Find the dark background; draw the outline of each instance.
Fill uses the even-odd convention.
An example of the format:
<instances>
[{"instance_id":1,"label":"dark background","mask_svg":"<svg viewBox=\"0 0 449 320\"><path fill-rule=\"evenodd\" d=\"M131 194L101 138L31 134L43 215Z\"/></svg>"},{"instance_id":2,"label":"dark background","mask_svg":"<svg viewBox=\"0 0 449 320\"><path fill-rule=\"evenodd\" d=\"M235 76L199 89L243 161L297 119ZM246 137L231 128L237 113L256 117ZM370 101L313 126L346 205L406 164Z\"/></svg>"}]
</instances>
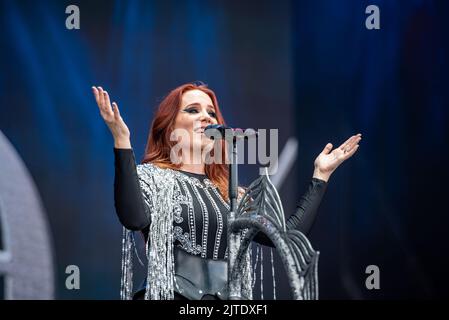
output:
<instances>
[{"instance_id":1,"label":"dark background","mask_svg":"<svg viewBox=\"0 0 449 320\"><path fill-rule=\"evenodd\" d=\"M119 299L121 228L113 208L113 166L112 139L99 114L90 89L92 85L104 86L119 105L123 117L131 130L133 147L138 159L142 157L154 109L163 96L180 84L197 80L207 83L216 93L227 123L235 127L279 128L280 152L288 138L296 136L299 146L297 161L280 191L286 212L290 214L312 175L314 159L328 141L337 146L351 135L361 131L363 138L359 152L333 174L310 237L313 247L321 252L319 267L320 299L390 299L447 297L448 202L446 183L448 176L448 75L449 3L445 1L334 1L328 0L308 1L17 1L2 0L0 4L0 128L19 153L35 181L50 223L54 247L56 299ZM65 287L65 266L77 264L81 272L81 290L68 291ZM71 4L80 6L81 30L65 29L65 8ZM367 30L365 8L371 4L379 5L381 30ZM380 267L380 290L367 290L365 269L369 264ZM241 169L241 180L246 185L257 177L257 165ZM278 298L288 298L288 288L282 276L278 281Z\"/></svg>"}]
</instances>

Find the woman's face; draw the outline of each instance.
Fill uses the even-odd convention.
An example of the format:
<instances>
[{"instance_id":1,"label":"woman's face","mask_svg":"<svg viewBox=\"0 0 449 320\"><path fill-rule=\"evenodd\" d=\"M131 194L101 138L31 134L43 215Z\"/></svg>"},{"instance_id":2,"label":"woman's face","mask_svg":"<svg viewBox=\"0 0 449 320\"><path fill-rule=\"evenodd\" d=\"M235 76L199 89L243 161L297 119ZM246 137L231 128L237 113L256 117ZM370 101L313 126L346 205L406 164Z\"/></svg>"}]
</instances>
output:
<instances>
[{"instance_id":1,"label":"woman's face","mask_svg":"<svg viewBox=\"0 0 449 320\"><path fill-rule=\"evenodd\" d=\"M178 139L179 143L183 149L187 147L191 150L203 150L204 147L213 145L213 141L205 136L203 132L205 127L211 124L217 124L217 120L214 106L211 98L203 91L194 89L187 91L183 94L180 108L174 124L174 129L181 129L175 131L183 134L182 142Z\"/></svg>"}]
</instances>

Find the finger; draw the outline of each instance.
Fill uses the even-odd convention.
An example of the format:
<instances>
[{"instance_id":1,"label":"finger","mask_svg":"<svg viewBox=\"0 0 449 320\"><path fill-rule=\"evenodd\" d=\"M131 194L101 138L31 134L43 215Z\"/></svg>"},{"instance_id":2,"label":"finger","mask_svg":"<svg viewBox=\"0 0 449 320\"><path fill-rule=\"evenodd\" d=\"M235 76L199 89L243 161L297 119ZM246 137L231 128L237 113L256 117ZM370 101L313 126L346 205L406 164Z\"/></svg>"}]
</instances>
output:
<instances>
[{"instance_id":1,"label":"finger","mask_svg":"<svg viewBox=\"0 0 449 320\"><path fill-rule=\"evenodd\" d=\"M325 147L323 149L321 153L328 154L329 154L329 153L332 149L333 145L331 143L327 143Z\"/></svg>"},{"instance_id":2,"label":"finger","mask_svg":"<svg viewBox=\"0 0 449 320\"><path fill-rule=\"evenodd\" d=\"M99 103L99 94L98 90L94 85L92 88L97 104Z\"/></svg>"},{"instance_id":3,"label":"finger","mask_svg":"<svg viewBox=\"0 0 449 320\"><path fill-rule=\"evenodd\" d=\"M112 103L114 116L118 121L121 118L119 109L117 104L115 103L117 102L114 102Z\"/></svg>"},{"instance_id":4,"label":"finger","mask_svg":"<svg viewBox=\"0 0 449 320\"><path fill-rule=\"evenodd\" d=\"M104 96L102 87L99 86L98 88L99 92L99 104L102 110L104 111L104 105L103 107L104 101Z\"/></svg>"},{"instance_id":5,"label":"finger","mask_svg":"<svg viewBox=\"0 0 449 320\"><path fill-rule=\"evenodd\" d=\"M355 136L355 138L350 142L348 144L345 148L346 153L347 152L350 152L352 149L353 148L357 145L358 145L362 138L359 136Z\"/></svg>"},{"instance_id":6,"label":"finger","mask_svg":"<svg viewBox=\"0 0 449 320\"><path fill-rule=\"evenodd\" d=\"M347 147L349 145L355 141L358 137L358 135L354 135L352 136L345 141L345 142L341 144L339 148L343 150L344 151Z\"/></svg>"},{"instance_id":7,"label":"finger","mask_svg":"<svg viewBox=\"0 0 449 320\"><path fill-rule=\"evenodd\" d=\"M108 91L104 91L104 106L108 113L109 112L113 112L112 108L111 107L109 96L107 92Z\"/></svg>"},{"instance_id":8,"label":"finger","mask_svg":"<svg viewBox=\"0 0 449 320\"><path fill-rule=\"evenodd\" d=\"M349 152L344 155L344 160L348 159L349 158L358 150L359 146L358 143L356 146L352 148Z\"/></svg>"},{"instance_id":9,"label":"finger","mask_svg":"<svg viewBox=\"0 0 449 320\"><path fill-rule=\"evenodd\" d=\"M104 117L108 115L107 111L104 109L102 99L103 94L100 91L101 86L100 88L93 87L94 94L95 94L98 107L101 114Z\"/></svg>"},{"instance_id":10,"label":"finger","mask_svg":"<svg viewBox=\"0 0 449 320\"><path fill-rule=\"evenodd\" d=\"M343 150L344 150L344 149L351 140L353 137L352 135L350 138L349 138L338 147Z\"/></svg>"}]
</instances>

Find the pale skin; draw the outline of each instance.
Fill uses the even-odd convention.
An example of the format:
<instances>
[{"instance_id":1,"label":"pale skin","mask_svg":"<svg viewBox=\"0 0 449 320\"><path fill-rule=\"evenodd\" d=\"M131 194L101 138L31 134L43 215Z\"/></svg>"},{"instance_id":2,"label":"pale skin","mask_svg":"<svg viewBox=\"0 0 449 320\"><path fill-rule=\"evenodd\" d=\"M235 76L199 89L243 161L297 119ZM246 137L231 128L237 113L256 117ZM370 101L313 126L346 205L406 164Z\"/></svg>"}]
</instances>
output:
<instances>
[{"instance_id":1,"label":"pale skin","mask_svg":"<svg viewBox=\"0 0 449 320\"><path fill-rule=\"evenodd\" d=\"M183 94L180 108L174 124L174 129L184 129L191 133L191 144L183 146L181 170L194 173L205 174L205 163L191 162L189 156L192 149L196 147L202 149L209 146L213 142L202 134L204 127L210 124L216 124L215 109L212 100L207 94L200 90L190 90ZM314 161L314 168L313 177L327 182L338 166L351 157L357 152L362 136L360 133L350 137L337 148L333 149L333 145L328 143ZM121 149L131 149L130 132L120 113L117 103L111 101L108 93L101 87L92 87L93 92L101 115L111 132L114 140L114 147Z\"/></svg>"},{"instance_id":2,"label":"pale skin","mask_svg":"<svg viewBox=\"0 0 449 320\"><path fill-rule=\"evenodd\" d=\"M182 152L182 165L180 170L203 174L205 173L205 168L204 161L201 161L202 150L208 146L212 146L214 142L201 133L207 125L219 123L218 122L215 115L215 108L211 99L207 94L200 90L189 90L183 94L180 108L174 124L174 130L179 129L189 133L188 139L181 140ZM194 161L190 158L196 155L201 157ZM195 155L191 155L194 149L199 150Z\"/></svg>"}]
</instances>

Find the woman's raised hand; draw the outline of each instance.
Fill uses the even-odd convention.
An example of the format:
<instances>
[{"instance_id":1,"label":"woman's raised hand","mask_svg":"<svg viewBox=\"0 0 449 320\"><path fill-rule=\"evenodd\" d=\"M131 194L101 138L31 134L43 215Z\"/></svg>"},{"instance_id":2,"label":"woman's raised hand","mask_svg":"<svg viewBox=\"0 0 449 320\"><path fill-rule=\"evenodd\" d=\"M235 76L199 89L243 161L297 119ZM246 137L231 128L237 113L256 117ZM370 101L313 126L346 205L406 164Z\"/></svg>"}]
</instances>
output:
<instances>
[{"instance_id":1,"label":"woman's raised hand","mask_svg":"<svg viewBox=\"0 0 449 320\"><path fill-rule=\"evenodd\" d=\"M114 148L131 148L130 137L130 132L127 126L120 115L118 106L114 101L111 105L109 96L107 92L100 87L95 87L95 85L92 89L101 115L103 119L109 128L113 136L114 140Z\"/></svg>"},{"instance_id":2,"label":"woman's raised hand","mask_svg":"<svg viewBox=\"0 0 449 320\"><path fill-rule=\"evenodd\" d=\"M332 150L332 144L328 143L324 148L322 152L319 154L314 163L315 169L313 177L328 181L330 176L340 164L351 157L358 150L359 144L362 138L360 133L352 136L348 139L336 149Z\"/></svg>"}]
</instances>

